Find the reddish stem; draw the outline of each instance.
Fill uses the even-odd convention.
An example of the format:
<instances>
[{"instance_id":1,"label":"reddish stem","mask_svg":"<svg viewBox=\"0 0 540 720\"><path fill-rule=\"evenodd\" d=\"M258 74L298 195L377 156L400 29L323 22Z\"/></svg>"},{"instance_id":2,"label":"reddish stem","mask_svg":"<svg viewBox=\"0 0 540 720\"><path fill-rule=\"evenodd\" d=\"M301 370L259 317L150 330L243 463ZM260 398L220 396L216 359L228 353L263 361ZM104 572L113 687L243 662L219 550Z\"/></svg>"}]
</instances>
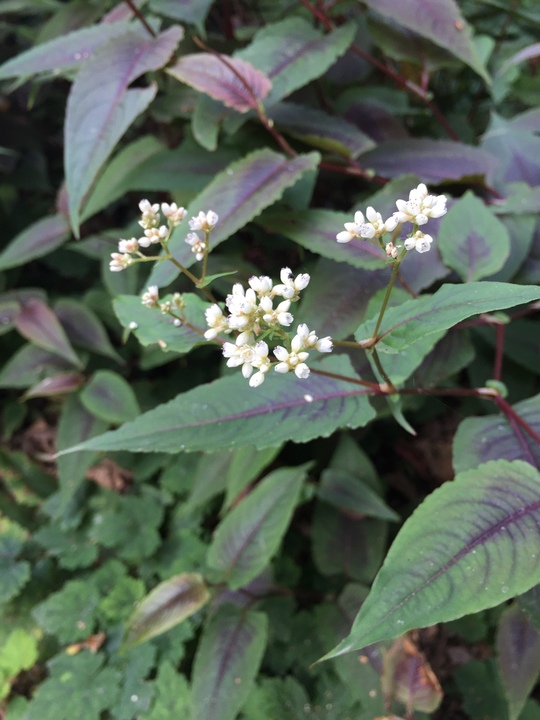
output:
<instances>
[{"instance_id":1,"label":"reddish stem","mask_svg":"<svg viewBox=\"0 0 540 720\"><path fill-rule=\"evenodd\" d=\"M501 380L504 350L505 334L505 324L498 324L495 326L496 336L496 342L494 366L493 375L493 379L497 380Z\"/></svg>"},{"instance_id":2,"label":"reddish stem","mask_svg":"<svg viewBox=\"0 0 540 720\"><path fill-rule=\"evenodd\" d=\"M134 4L132 0L124 0L133 13L152 37L157 37L157 34L152 28L147 21L144 16L136 5Z\"/></svg>"},{"instance_id":3,"label":"reddish stem","mask_svg":"<svg viewBox=\"0 0 540 720\"><path fill-rule=\"evenodd\" d=\"M508 419L512 418L522 429L540 445L540 436L514 409L505 399L499 396L494 396L494 400L501 411L505 414Z\"/></svg>"}]
</instances>

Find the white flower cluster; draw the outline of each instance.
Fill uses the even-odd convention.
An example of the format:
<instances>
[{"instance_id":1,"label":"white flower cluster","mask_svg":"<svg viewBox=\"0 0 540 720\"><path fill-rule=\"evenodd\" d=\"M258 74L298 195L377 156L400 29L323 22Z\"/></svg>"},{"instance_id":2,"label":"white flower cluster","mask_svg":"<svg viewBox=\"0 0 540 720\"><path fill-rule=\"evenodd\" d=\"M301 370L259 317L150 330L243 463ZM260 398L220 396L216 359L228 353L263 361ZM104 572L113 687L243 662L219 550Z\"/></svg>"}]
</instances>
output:
<instances>
[{"instance_id":1,"label":"white flower cluster","mask_svg":"<svg viewBox=\"0 0 540 720\"><path fill-rule=\"evenodd\" d=\"M285 373L292 371L300 378L306 378L310 371L306 363L311 349L329 353L333 347L331 337L319 338L304 323L298 326L296 334L290 343L290 349L280 345L274 348L273 353L278 362L269 360L269 345L261 338L257 341L258 336L287 339L287 334L282 328L290 326L295 319L289 311L291 304L299 299L300 292L308 285L310 278L305 272L295 277L289 268L282 268L280 275L281 283L274 285L270 277L264 276L249 278L249 288L245 289L240 283L235 284L225 303L230 314L226 315L216 303L206 310L206 320L209 328L204 335L207 340L213 340L221 333L238 332L235 343L227 342L223 344L223 353L229 367L242 367L242 373L252 388L261 385L273 364L277 372ZM274 308L274 302L276 297L282 298Z\"/></svg>"},{"instance_id":2,"label":"white flower cluster","mask_svg":"<svg viewBox=\"0 0 540 720\"><path fill-rule=\"evenodd\" d=\"M373 207L367 207L365 219L362 212L357 211L354 216L354 222L345 223L345 230L337 234L336 238L339 243L348 243L354 238L378 241L385 249L387 255L393 259L397 259L400 245L394 245L391 241L383 246L381 240L382 236L388 232L392 232L401 224L408 222L413 224L413 233L403 242L406 250L416 249L420 254L429 251L433 238L429 235L419 231L418 227L427 223L430 218L439 218L447 212L446 204L448 199L443 195L429 195L425 184L421 183L410 192L408 201L400 199L396 201L397 210L391 217L384 221L380 213L376 212Z\"/></svg>"},{"instance_id":3,"label":"white flower cluster","mask_svg":"<svg viewBox=\"0 0 540 720\"><path fill-rule=\"evenodd\" d=\"M198 261L203 260L208 247L208 239L209 235L219 220L219 215L211 210L206 213L202 211L196 216L192 217L189 221L189 226L192 231L186 236L185 242L190 245ZM202 238L194 231L199 231L204 233L204 238Z\"/></svg>"}]
</instances>

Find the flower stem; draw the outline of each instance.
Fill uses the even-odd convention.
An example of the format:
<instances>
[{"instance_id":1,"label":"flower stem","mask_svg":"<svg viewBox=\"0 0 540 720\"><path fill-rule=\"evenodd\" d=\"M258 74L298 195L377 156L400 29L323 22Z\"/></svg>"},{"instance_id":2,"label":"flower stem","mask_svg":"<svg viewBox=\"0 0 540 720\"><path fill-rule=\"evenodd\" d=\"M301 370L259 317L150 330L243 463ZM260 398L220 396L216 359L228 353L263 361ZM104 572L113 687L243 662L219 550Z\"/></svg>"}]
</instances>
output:
<instances>
[{"instance_id":1,"label":"flower stem","mask_svg":"<svg viewBox=\"0 0 540 720\"><path fill-rule=\"evenodd\" d=\"M205 230L205 251L203 261L202 271L201 278L199 282L203 283L206 277L207 265L208 257L210 249L210 232Z\"/></svg>"},{"instance_id":2,"label":"flower stem","mask_svg":"<svg viewBox=\"0 0 540 720\"><path fill-rule=\"evenodd\" d=\"M407 251L404 247L399 257L394 263L391 277L386 291L372 338L374 344L376 343L381 324L389 301L392 289L399 272L400 264Z\"/></svg>"}]
</instances>

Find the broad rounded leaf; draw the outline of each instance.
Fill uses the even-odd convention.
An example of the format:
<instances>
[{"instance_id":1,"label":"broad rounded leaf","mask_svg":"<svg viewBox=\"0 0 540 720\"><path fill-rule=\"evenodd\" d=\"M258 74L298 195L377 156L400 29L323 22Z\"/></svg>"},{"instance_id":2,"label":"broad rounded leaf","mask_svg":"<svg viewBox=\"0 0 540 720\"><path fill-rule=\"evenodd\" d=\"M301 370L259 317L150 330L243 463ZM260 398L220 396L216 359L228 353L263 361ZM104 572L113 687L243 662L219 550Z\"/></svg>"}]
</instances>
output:
<instances>
[{"instance_id":1,"label":"broad rounded leaf","mask_svg":"<svg viewBox=\"0 0 540 720\"><path fill-rule=\"evenodd\" d=\"M511 425L503 414L495 414L482 417L467 417L460 423L453 442L453 464L456 472L472 469L483 463L496 459L522 460L540 469L540 445L521 428L515 424ZM540 394L512 406L514 411L540 436Z\"/></svg>"},{"instance_id":2,"label":"broad rounded leaf","mask_svg":"<svg viewBox=\"0 0 540 720\"><path fill-rule=\"evenodd\" d=\"M267 638L267 617L261 613L239 609L229 605L223 605L216 613L205 628L195 658L192 680L192 714L198 720L234 720L249 694L263 655Z\"/></svg>"},{"instance_id":3,"label":"broad rounded leaf","mask_svg":"<svg viewBox=\"0 0 540 720\"><path fill-rule=\"evenodd\" d=\"M238 374L220 379L209 384L200 386L181 395L114 431L71 448L70 452L81 449L104 450L129 450L137 452L169 452L228 449L238 446L253 445L258 448L277 446L285 441L305 442L319 436L327 436L340 427L356 428L364 425L374 418L375 412L368 401L365 388L343 381L313 373L304 381L292 376L280 376L273 372L261 387L254 389ZM329 358L320 368L335 373L341 373L354 378L354 373L346 356Z\"/></svg>"},{"instance_id":4,"label":"broad rounded leaf","mask_svg":"<svg viewBox=\"0 0 540 720\"><path fill-rule=\"evenodd\" d=\"M246 112L251 109L257 109L257 100L265 100L271 88L271 82L261 71L254 68L251 64L240 59L224 56L226 62L222 62L219 57L208 53L199 53L191 55L185 55L174 65L166 71L172 76L234 109L240 112Z\"/></svg>"},{"instance_id":5,"label":"broad rounded leaf","mask_svg":"<svg viewBox=\"0 0 540 720\"><path fill-rule=\"evenodd\" d=\"M202 335L208 328L203 311L210 305L192 293L187 293L183 295L186 305L184 311L186 319L193 328L183 324L177 325L173 317L163 314L156 308L149 308L142 305L140 298L124 294L113 301L113 307L122 326L134 333L140 343L145 346L158 345L165 352L172 351L186 353L198 344L207 342ZM201 332L196 332L193 327L199 328Z\"/></svg>"},{"instance_id":6,"label":"broad rounded leaf","mask_svg":"<svg viewBox=\"0 0 540 720\"><path fill-rule=\"evenodd\" d=\"M127 381L115 372L108 370L100 370L94 374L90 381L82 391L80 397L82 404L93 415L110 423L119 424L136 418L141 412L133 390Z\"/></svg>"},{"instance_id":7,"label":"broad rounded leaf","mask_svg":"<svg viewBox=\"0 0 540 720\"><path fill-rule=\"evenodd\" d=\"M21 311L15 319L15 325L20 334L28 340L39 347L61 357L77 367L81 368L81 363L73 349L56 315L41 300L33 299L25 303Z\"/></svg>"},{"instance_id":8,"label":"broad rounded leaf","mask_svg":"<svg viewBox=\"0 0 540 720\"><path fill-rule=\"evenodd\" d=\"M71 88L67 105L65 127L65 161L66 181L69 198L69 211L73 229L78 233L80 207L84 196L89 189L103 163L132 122L149 104L156 94L157 88L154 84L148 88L128 90L128 86L143 73L158 69L166 63L184 33L180 27L172 27L156 38L142 37L134 32L129 32L111 42L83 66Z\"/></svg>"},{"instance_id":9,"label":"broad rounded leaf","mask_svg":"<svg viewBox=\"0 0 540 720\"><path fill-rule=\"evenodd\" d=\"M510 237L506 228L470 190L454 204L442 220L438 236L438 246L445 263L459 274L464 282L478 280L493 274L502 268L510 253Z\"/></svg>"},{"instance_id":10,"label":"broad rounded leaf","mask_svg":"<svg viewBox=\"0 0 540 720\"><path fill-rule=\"evenodd\" d=\"M392 23L397 23L428 39L447 50L467 64L481 76L485 81L489 83L489 76L474 43L470 27L461 15L458 4L453 0L401 0L397 3L393 0L365 0L365 3L379 13L389 18Z\"/></svg>"},{"instance_id":11,"label":"broad rounded leaf","mask_svg":"<svg viewBox=\"0 0 540 720\"><path fill-rule=\"evenodd\" d=\"M55 215L44 218L31 225L16 237L12 241L3 251L0 255L0 270L19 266L51 252L64 243L69 235L69 225L62 215Z\"/></svg>"},{"instance_id":12,"label":"broad rounded leaf","mask_svg":"<svg viewBox=\"0 0 540 720\"><path fill-rule=\"evenodd\" d=\"M517 603L505 610L500 619L497 637L497 648L499 672L508 702L509 720L518 720L524 705L540 674L540 634L533 624L522 611Z\"/></svg>"},{"instance_id":13,"label":"broad rounded leaf","mask_svg":"<svg viewBox=\"0 0 540 720\"><path fill-rule=\"evenodd\" d=\"M307 171L315 170L320 160L319 153L304 154L290 159L267 148L256 151L239 160L217 175L214 179L191 203L188 210L188 215L195 215L201 210L213 209L219 216L219 221L211 236L212 249L227 239L282 196L285 190L295 184ZM178 229L169 242L170 253L185 267L189 267L196 261L191 249L185 242L185 232L188 225L185 221L185 226ZM149 283L163 286L168 284L178 276L178 270L170 263L159 263L152 272Z\"/></svg>"},{"instance_id":14,"label":"broad rounded leaf","mask_svg":"<svg viewBox=\"0 0 540 720\"><path fill-rule=\"evenodd\" d=\"M484 464L475 470L462 473L430 494L406 522L398 534L348 637L324 657L327 659L381 640L393 638L409 630L451 620L495 606L529 589L540 581L540 552L537 539L540 520L540 474L528 464L518 461L512 463L502 460Z\"/></svg>"},{"instance_id":15,"label":"broad rounded leaf","mask_svg":"<svg viewBox=\"0 0 540 720\"><path fill-rule=\"evenodd\" d=\"M145 641L170 629L192 615L205 605L210 598L210 593L201 576L197 574L182 573L161 583L150 592L137 606L127 623L124 642L124 647L128 647Z\"/></svg>"},{"instance_id":16,"label":"broad rounded leaf","mask_svg":"<svg viewBox=\"0 0 540 720\"><path fill-rule=\"evenodd\" d=\"M295 468L282 468L273 472L261 481L254 490L228 513L217 529L208 553L207 561L211 567L224 573L229 588L236 589L245 585L263 571L276 551L289 524L298 499L308 469L306 465Z\"/></svg>"}]
</instances>

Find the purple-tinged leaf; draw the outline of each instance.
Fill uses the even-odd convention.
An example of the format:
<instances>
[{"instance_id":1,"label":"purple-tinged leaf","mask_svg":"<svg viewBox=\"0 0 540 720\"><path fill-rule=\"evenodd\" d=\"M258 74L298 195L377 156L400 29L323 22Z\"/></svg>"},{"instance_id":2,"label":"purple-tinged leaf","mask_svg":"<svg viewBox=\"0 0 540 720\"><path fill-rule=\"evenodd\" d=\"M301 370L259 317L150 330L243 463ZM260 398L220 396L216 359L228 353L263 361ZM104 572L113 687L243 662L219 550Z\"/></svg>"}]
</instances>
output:
<instances>
[{"instance_id":1,"label":"purple-tinged leaf","mask_svg":"<svg viewBox=\"0 0 540 720\"><path fill-rule=\"evenodd\" d=\"M223 56L226 62L222 62L219 57L208 53L199 53L191 55L183 55L176 64L168 68L167 72L179 81L183 82L234 109L243 113L257 108L258 102L266 98L271 88L271 82L261 71L256 69L249 63L237 58Z\"/></svg>"},{"instance_id":2,"label":"purple-tinged leaf","mask_svg":"<svg viewBox=\"0 0 540 720\"><path fill-rule=\"evenodd\" d=\"M308 144L323 150L354 158L360 154L374 147L375 143L355 126L342 118L331 115L323 111L290 102L274 105L271 111L272 121L285 132L299 139Z\"/></svg>"},{"instance_id":3,"label":"purple-tinged leaf","mask_svg":"<svg viewBox=\"0 0 540 720\"><path fill-rule=\"evenodd\" d=\"M101 370L96 372L82 391L80 395L80 399L85 408L93 415L104 420L108 423L119 424L132 420L140 414L140 409L135 395L129 383L115 372L108 370Z\"/></svg>"},{"instance_id":4,"label":"purple-tinged leaf","mask_svg":"<svg viewBox=\"0 0 540 720\"><path fill-rule=\"evenodd\" d=\"M357 519L349 516L329 505L319 501L316 505L311 529L313 558L316 566L321 573L328 576L343 575L351 579L370 584L381 565L387 545L387 522L371 518Z\"/></svg>"},{"instance_id":5,"label":"purple-tinged leaf","mask_svg":"<svg viewBox=\"0 0 540 720\"><path fill-rule=\"evenodd\" d=\"M13 239L0 255L0 270L20 266L51 252L64 243L70 234L69 225L61 215L55 215L40 220L26 228L23 232Z\"/></svg>"},{"instance_id":6,"label":"purple-tinged leaf","mask_svg":"<svg viewBox=\"0 0 540 720\"><path fill-rule=\"evenodd\" d=\"M231 165L217 176L191 203L188 210L188 216L196 215L201 210L206 211L210 209L218 213L219 221L212 233L212 249L228 238L279 199L287 188L295 184L306 172L315 170L321 157L315 152L289 159L266 148L254 152ZM189 267L196 261L191 249L184 241L187 230L186 220L169 242L169 248L173 256L185 267ZM149 283L161 286L168 284L177 277L178 272L172 264L159 263L153 270Z\"/></svg>"},{"instance_id":7,"label":"purple-tinged leaf","mask_svg":"<svg viewBox=\"0 0 540 720\"><path fill-rule=\"evenodd\" d=\"M534 43L527 46L508 58L498 71L498 75L503 75L510 66L529 60L534 59L540 55L540 43Z\"/></svg>"},{"instance_id":8,"label":"purple-tinged leaf","mask_svg":"<svg viewBox=\"0 0 540 720\"><path fill-rule=\"evenodd\" d=\"M481 147L485 150L498 158L499 164L494 180L495 185L504 190L507 183L524 182L531 186L536 186L540 184L540 138L533 133L521 128L517 128L499 116L493 115L488 130L482 140Z\"/></svg>"},{"instance_id":9,"label":"purple-tinged leaf","mask_svg":"<svg viewBox=\"0 0 540 720\"><path fill-rule=\"evenodd\" d=\"M468 334L462 330L455 329L448 332L433 348L414 372L413 379L416 386L424 388L436 387L443 381L470 365L475 356L475 350Z\"/></svg>"},{"instance_id":10,"label":"purple-tinged leaf","mask_svg":"<svg viewBox=\"0 0 540 720\"><path fill-rule=\"evenodd\" d=\"M304 465L296 468L282 468L273 472L261 481L254 490L228 513L217 528L208 552L207 561L209 566L223 573L223 579L231 589L237 589L248 583L263 571L277 550L291 520L309 466Z\"/></svg>"},{"instance_id":11,"label":"purple-tinged leaf","mask_svg":"<svg viewBox=\"0 0 540 720\"><path fill-rule=\"evenodd\" d=\"M192 714L198 720L234 720L246 700L258 671L267 642L267 616L261 613L239 609L229 605L221 606L205 628L196 653L193 670L192 683Z\"/></svg>"},{"instance_id":12,"label":"purple-tinged leaf","mask_svg":"<svg viewBox=\"0 0 540 720\"><path fill-rule=\"evenodd\" d=\"M282 448L280 447L258 450L253 447L248 446L240 448L233 453L231 461L226 474L226 496L223 508L227 509L233 502L239 498L240 494L250 483L254 481L267 466L276 458Z\"/></svg>"},{"instance_id":13,"label":"purple-tinged leaf","mask_svg":"<svg viewBox=\"0 0 540 720\"><path fill-rule=\"evenodd\" d=\"M319 498L337 508L350 517L360 519L364 517L372 517L384 520L399 521L401 517L387 505L378 493L373 490L351 471L341 470L333 468L328 468L322 472L318 493Z\"/></svg>"},{"instance_id":14,"label":"purple-tinged leaf","mask_svg":"<svg viewBox=\"0 0 540 720\"><path fill-rule=\"evenodd\" d=\"M510 252L510 237L505 227L473 193L469 191L454 204L442 220L438 236L438 246L445 263L459 274L464 282L479 280L495 273L502 268Z\"/></svg>"},{"instance_id":15,"label":"purple-tinged leaf","mask_svg":"<svg viewBox=\"0 0 540 720\"><path fill-rule=\"evenodd\" d=\"M70 341L75 345L89 350L122 363L122 359L115 351L101 322L94 312L78 301L64 298L55 303L54 310Z\"/></svg>"},{"instance_id":16,"label":"purple-tinged leaf","mask_svg":"<svg viewBox=\"0 0 540 720\"><path fill-rule=\"evenodd\" d=\"M135 14L130 6L122 0L120 2L101 18L100 23L103 24L116 23L134 18ZM140 9L146 2L146 0L134 0L132 4L135 7Z\"/></svg>"},{"instance_id":17,"label":"purple-tinged leaf","mask_svg":"<svg viewBox=\"0 0 540 720\"><path fill-rule=\"evenodd\" d=\"M14 328L15 320L21 309L21 304L14 300L5 300L0 302L0 336Z\"/></svg>"},{"instance_id":18,"label":"purple-tinged leaf","mask_svg":"<svg viewBox=\"0 0 540 720\"><path fill-rule=\"evenodd\" d=\"M63 373L50 377L46 378L34 385L25 392L23 398L27 399L35 397L47 397L68 394L77 390L86 382L84 376L76 373Z\"/></svg>"},{"instance_id":19,"label":"purple-tinged leaf","mask_svg":"<svg viewBox=\"0 0 540 720\"><path fill-rule=\"evenodd\" d=\"M26 388L50 376L72 369L72 364L64 359L32 344L27 344L18 350L3 367L0 373L0 388Z\"/></svg>"},{"instance_id":20,"label":"purple-tinged leaf","mask_svg":"<svg viewBox=\"0 0 540 720\"><path fill-rule=\"evenodd\" d=\"M540 632L540 584L535 586L517 598L518 603L523 611L527 616L537 630Z\"/></svg>"},{"instance_id":21,"label":"purple-tinged leaf","mask_svg":"<svg viewBox=\"0 0 540 720\"><path fill-rule=\"evenodd\" d=\"M187 353L198 344L207 342L202 335L208 328L204 313L209 304L192 293L184 293L184 297L186 304L184 311L185 317L191 327L184 324L176 323L172 316L162 314L157 308L150 308L143 306L139 297L122 295L113 301L114 310L122 326L134 333L140 343L145 346L158 345L165 352L176 352ZM164 300L170 299L170 296L164 296ZM192 328L199 328L199 333Z\"/></svg>"},{"instance_id":22,"label":"purple-tinged leaf","mask_svg":"<svg viewBox=\"0 0 540 720\"><path fill-rule=\"evenodd\" d=\"M498 667L508 704L509 720L518 720L522 710L540 674L540 634L534 626L516 603L505 610L500 619L497 636L497 643Z\"/></svg>"},{"instance_id":23,"label":"purple-tinged leaf","mask_svg":"<svg viewBox=\"0 0 540 720\"><path fill-rule=\"evenodd\" d=\"M411 710L429 713L433 712L440 706L443 696L443 692L439 682L427 660L414 643L409 637L404 636L397 639L387 651L384 656L381 684L387 702L395 699Z\"/></svg>"},{"instance_id":24,"label":"purple-tinged leaf","mask_svg":"<svg viewBox=\"0 0 540 720\"><path fill-rule=\"evenodd\" d=\"M448 51L468 65L484 79L486 83L490 82L489 76L475 45L470 27L461 14L458 4L452 0L401 0L397 4L392 0L365 0L366 4L378 13L390 19L391 23L396 23L403 26L424 37Z\"/></svg>"},{"instance_id":25,"label":"purple-tinged leaf","mask_svg":"<svg viewBox=\"0 0 540 720\"><path fill-rule=\"evenodd\" d=\"M127 623L123 645L126 648L141 643L166 631L182 622L203 607L210 598L210 593L202 577L197 574L182 573L161 583L157 586L144 598L140 601Z\"/></svg>"},{"instance_id":26,"label":"purple-tinged leaf","mask_svg":"<svg viewBox=\"0 0 540 720\"><path fill-rule=\"evenodd\" d=\"M524 592L540 582L540 552L531 551L531 538L536 538L540 521L540 473L526 463L501 460L482 465L475 470L460 473L453 482L446 483L429 495L404 524L392 545L348 637L326 655L325 660L382 640L394 638L409 630L451 620L495 606L514 596Z\"/></svg>"},{"instance_id":27,"label":"purple-tinged leaf","mask_svg":"<svg viewBox=\"0 0 540 720\"><path fill-rule=\"evenodd\" d=\"M498 414L481 417L472 417L464 419L459 426L453 442L453 464L456 472L472 469L485 462L499 459L522 460L540 469L540 445L527 434L524 429L515 423L511 424L503 414ZM531 427L536 434L540 435L540 394L512 406L514 411Z\"/></svg>"},{"instance_id":28,"label":"purple-tinged leaf","mask_svg":"<svg viewBox=\"0 0 540 720\"><path fill-rule=\"evenodd\" d=\"M270 374L263 385L256 389L250 388L240 374L232 375L193 389L142 415L136 420L116 430L72 448L71 452L82 449L103 450L121 449L142 452L212 451L248 445L260 448L276 446L285 441L305 442L319 436L327 436L340 427L356 428L364 425L374 418L375 412L369 403L365 389L345 381L319 375L313 372L306 380L299 380L295 376ZM328 358L318 366L323 370L355 378L354 373L346 356Z\"/></svg>"},{"instance_id":29,"label":"purple-tinged leaf","mask_svg":"<svg viewBox=\"0 0 540 720\"><path fill-rule=\"evenodd\" d=\"M23 304L21 312L16 316L15 321L16 328L23 337L39 347L63 358L75 366L81 368L81 363L73 349L58 319L48 306L38 299L32 299Z\"/></svg>"},{"instance_id":30,"label":"purple-tinged leaf","mask_svg":"<svg viewBox=\"0 0 540 720\"><path fill-rule=\"evenodd\" d=\"M490 181L494 174L498 164L497 158L484 150L457 142L424 138L409 138L406 143L400 140L383 143L373 150L361 155L361 162L363 167L385 177L393 178L406 173L414 173L425 183L439 183L448 179L458 180L474 177Z\"/></svg>"},{"instance_id":31,"label":"purple-tinged leaf","mask_svg":"<svg viewBox=\"0 0 540 720\"><path fill-rule=\"evenodd\" d=\"M80 206L99 170L121 137L134 120L150 103L157 91L155 84L148 88L128 90L128 86L143 73L160 68L166 63L182 37L184 31L179 27L174 25L155 39L129 32L111 42L88 61L78 74L69 94L65 125L65 167L71 223L78 234Z\"/></svg>"},{"instance_id":32,"label":"purple-tinged leaf","mask_svg":"<svg viewBox=\"0 0 540 720\"><path fill-rule=\"evenodd\" d=\"M153 12L164 15L183 22L195 25L202 30L204 21L211 5L214 0L151 0L150 5Z\"/></svg>"},{"instance_id":33,"label":"purple-tinged leaf","mask_svg":"<svg viewBox=\"0 0 540 720\"><path fill-rule=\"evenodd\" d=\"M97 25L77 30L36 46L18 55L0 66L0 79L34 75L59 70L72 69L87 62L94 52L110 40L125 34L129 27L128 23L117 23L108 25Z\"/></svg>"}]
</instances>

